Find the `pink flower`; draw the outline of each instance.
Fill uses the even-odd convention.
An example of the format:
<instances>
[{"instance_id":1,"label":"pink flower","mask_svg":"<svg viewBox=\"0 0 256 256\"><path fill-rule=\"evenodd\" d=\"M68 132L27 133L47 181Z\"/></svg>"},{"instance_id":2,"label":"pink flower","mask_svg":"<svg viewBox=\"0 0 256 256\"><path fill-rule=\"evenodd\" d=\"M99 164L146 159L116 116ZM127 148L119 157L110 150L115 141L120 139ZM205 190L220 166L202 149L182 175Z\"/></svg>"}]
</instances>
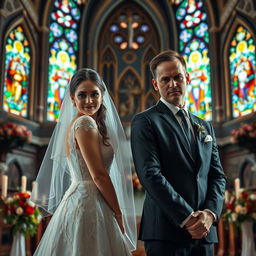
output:
<instances>
[{"instance_id":1,"label":"pink flower","mask_svg":"<svg viewBox=\"0 0 256 256\"><path fill-rule=\"evenodd\" d=\"M32 133L31 132L27 127L23 125L20 125L10 122L6 123L0 123L0 151L3 152L8 152L13 149L20 146L23 146L26 142L30 142L32 137Z\"/></svg>"}]
</instances>

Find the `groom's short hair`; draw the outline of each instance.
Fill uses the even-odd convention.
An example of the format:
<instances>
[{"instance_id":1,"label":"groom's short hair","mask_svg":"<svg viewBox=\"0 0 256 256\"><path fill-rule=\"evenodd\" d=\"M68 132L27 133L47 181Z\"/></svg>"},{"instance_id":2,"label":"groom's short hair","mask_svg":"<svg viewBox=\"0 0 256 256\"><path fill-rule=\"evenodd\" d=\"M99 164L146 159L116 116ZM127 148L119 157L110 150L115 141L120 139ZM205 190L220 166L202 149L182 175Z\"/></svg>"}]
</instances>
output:
<instances>
[{"instance_id":1,"label":"groom's short hair","mask_svg":"<svg viewBox=\"0 0 256 256\"><path fill-rule=\"evenodd\" d=\"M172 60L178 59L184 68L184 69L186 73L186 64L185 60L182 55L181 56L178 52L171 50L167 50L162 52L161 52L152 59L150 63L150 68L153 78L156 79L156 70L158 65L163 62L168 61L174 61Z\"/></svg>"}]
</instances>

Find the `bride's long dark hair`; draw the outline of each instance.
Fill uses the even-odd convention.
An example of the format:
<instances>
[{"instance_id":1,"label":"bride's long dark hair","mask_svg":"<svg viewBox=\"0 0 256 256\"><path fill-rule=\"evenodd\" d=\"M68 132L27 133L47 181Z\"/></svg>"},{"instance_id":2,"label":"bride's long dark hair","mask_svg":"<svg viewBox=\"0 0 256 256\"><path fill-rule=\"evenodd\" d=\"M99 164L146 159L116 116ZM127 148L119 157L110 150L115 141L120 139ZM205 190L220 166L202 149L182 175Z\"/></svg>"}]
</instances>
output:
<instances>
[{"instance_id":1,"label":"bride's long dark hair","mask_svg":"<svg viewBox=\"0 0 256 256\"><path fill-rule=\"evenodd\" d=\"M73 76L70 82L70 96L74 96L79 84L84 81L90 80L96 84L102 93L103 96L105 91L106 90L102 80L98 73L95 71L91 69L85 68L78 70ZM107 146L111 145L108 142L107 130L105 122L106 116L106 108L103 103L102 103L97 113L96 124L97 122L98 129L103 139L103 144Z\"/></svg>"}]
</instances>

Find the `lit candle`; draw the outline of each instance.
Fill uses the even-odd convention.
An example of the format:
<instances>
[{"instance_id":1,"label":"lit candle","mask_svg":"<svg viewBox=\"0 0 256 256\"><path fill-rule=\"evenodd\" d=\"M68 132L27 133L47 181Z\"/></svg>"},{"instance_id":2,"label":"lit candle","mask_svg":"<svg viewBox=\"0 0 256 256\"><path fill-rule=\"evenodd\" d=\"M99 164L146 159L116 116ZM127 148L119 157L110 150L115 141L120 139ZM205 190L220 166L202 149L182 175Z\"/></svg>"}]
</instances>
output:
<instances>
[{"instance_id":1,"label":"lit candle","mask_svg":"<svg viewBox=\"0 0 256 256\"><path fill-rule=\"evenodd\" d=\"M234 181L235 192L236 198L237 200L239 198L240 192L240 179L238 178L237 177Z\"/></svg>"},{"instance_id":2,"label":"lit candle","mask_svg":"<svg viewBox=\"0 0 256 256\"><path fill-rule=\"evenodd\" d=\"M6 175L2 175L2 198L6 198L7 196L8 181L8 176Z\"/></svg>"},{"instance_id":3,"label":"lit candle","mask_svg":"<svg viewBox=\"0 0 256 256\"><path fill-rule=\"evenodd\" d=\"M38 196L38 184L35 180L33 183L32 181L32 190L33 200L36 201Z\"/></svg>"},{"instance_id":4,"label":"lit candle","mask_svg":"<svg viewBox=\"0 0 256 256\"><path fill-rule=\"evenodd\" d=\"M21 192L26 192L27 178L26 176L22 176L21 179Z\"/></svg>"}]
</instances>

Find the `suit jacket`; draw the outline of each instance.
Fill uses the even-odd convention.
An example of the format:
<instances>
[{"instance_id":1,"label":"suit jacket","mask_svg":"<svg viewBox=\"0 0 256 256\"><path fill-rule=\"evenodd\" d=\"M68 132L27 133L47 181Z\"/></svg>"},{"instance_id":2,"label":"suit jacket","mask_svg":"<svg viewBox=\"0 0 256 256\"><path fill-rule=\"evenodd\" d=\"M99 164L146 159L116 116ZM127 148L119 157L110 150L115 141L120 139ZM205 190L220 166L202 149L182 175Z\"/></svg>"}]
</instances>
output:
<instances>
[{"instance_id":1,"label":"suit jacket","mask_svg":"<svg viewBox=\"0 0 256 256\"><path fill-rule=\"evenodd\" d=\"M208 209L215 213L218 219L222 210L226 180L220 161L213 129L211 124L191 114L190 115L192 125L196 123L204 127L206 132L194 131L198 150L197 159L193 159L182 129L176 118L173 114L163 102L159 101L158 104L143 112L136 115L132 121L131 134L131 144L135 168L141 183L145 189L146 193L143 210L140 230L139 239L144 240L167 240L177 243L183 243L191 241L191 235L184 229L179 226L193 211ZM212 225L210 232L206 238L206 242L217 242L216 226ZM212 138L212 141L205 142L206 136Z\"/></svg>"}]
</instances>

